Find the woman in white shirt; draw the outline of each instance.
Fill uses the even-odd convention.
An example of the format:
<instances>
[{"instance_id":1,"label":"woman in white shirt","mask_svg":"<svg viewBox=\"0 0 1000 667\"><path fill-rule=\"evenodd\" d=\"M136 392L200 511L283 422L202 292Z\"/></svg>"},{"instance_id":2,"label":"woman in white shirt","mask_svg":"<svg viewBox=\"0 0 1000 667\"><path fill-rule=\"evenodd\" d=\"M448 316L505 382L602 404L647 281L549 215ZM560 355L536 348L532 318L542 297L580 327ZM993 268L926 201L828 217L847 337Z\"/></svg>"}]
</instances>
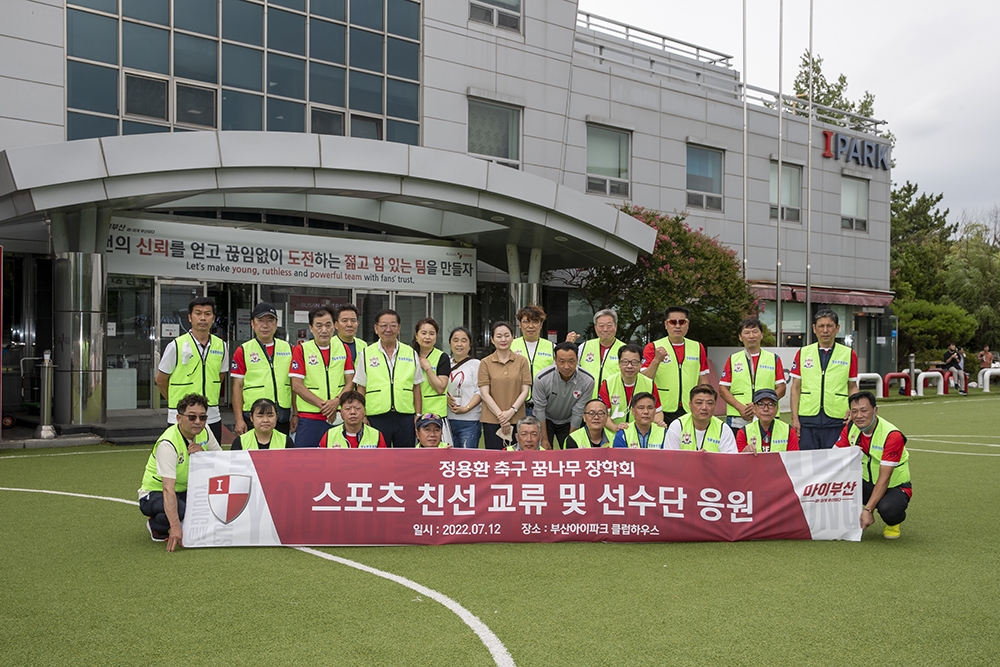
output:
<instances>
[{"instance_id":1,"label":"woman in white shirt","mask_svg":"<svg viewBox=\"0 0 1000 667\"><path fill-rule=\"evenodd\" d=\"M452 355L451 369L448 386L448 421L456 448L478 448L481 434L481 396L479 392L478 381L480 361L472 356L472 334L466 327L457 327L449 335L449 344Z\"/></svg>"}]
</instances>

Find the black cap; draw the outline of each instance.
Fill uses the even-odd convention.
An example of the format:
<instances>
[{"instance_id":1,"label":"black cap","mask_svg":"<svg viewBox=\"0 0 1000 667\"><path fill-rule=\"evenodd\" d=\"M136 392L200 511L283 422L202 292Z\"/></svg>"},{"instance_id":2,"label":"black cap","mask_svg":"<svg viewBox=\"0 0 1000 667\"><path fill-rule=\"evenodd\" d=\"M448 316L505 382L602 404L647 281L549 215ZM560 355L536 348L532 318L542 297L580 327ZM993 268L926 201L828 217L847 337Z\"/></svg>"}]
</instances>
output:
<instances>
[{"instance_id":1,"label":"black cap","mask_svg":"<svg viewBox=\"0 0 1000 667\"><path fill-rule=\"evenodd\" d=\"M420 415L416 423L416 428L419 429L429 425L436 425L441 428L443 428L443 419L439 415L432 413L427 413Z\"/></svg>"},{"instance_id":2,"label":"black cap","mask_svg":"<svg viewBox=\"0 0 1000 667\"><path fill-rule=\"evenodd\" d=\"M752 400L754 404L766 399L769 399L777 403L779 399L775 390L766 388L754 391Z\"/></svg>"},{"instance_id":3,"label":"black cap","mask_svg":"<svg viewBox=\"0 0 1000 667\"><path fill-rule=\"evenodd\" d=\"M269 314L277 319L277 314L276 310L272 304L265 302L261 302L256 305L252 312L252 319L256 319Z\"/></svg>"}]
</instances>

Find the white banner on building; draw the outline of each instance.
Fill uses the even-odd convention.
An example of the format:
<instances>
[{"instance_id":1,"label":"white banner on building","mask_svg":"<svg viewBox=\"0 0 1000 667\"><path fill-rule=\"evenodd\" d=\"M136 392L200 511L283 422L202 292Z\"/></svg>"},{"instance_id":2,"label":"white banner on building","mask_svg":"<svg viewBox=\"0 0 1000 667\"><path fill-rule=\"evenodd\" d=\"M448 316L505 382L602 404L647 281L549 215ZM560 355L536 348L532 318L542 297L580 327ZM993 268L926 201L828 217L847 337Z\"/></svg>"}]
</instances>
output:
<instances>
[{"instance_id":1,"label":"white banner on building","mask_svg":"<svg viewBox=\"0 0 1000 667\"><path fill-rule=\"evenodd\" d=\"M182 223L113 218L106 246L108 273L218 281L449 293L474 293L476 289L476 251L471 249L291 234Z\"/></svg>"}]
</instances>

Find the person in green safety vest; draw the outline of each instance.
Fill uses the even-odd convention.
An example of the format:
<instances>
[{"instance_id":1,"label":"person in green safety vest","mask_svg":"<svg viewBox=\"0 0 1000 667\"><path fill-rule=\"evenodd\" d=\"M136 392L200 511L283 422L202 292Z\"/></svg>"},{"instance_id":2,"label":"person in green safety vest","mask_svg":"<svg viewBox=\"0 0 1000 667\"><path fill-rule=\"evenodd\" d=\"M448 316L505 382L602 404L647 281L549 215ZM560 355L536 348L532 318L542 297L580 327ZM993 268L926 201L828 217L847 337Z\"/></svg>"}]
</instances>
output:
<instances>
[{"instance_id":1,"label":"person in green safety vest","mask_svg":"<svg viewBox=\"0 0 1000 667\"><path fill-rule=\"evenodd\" d=\"M258 398L253 404L249 412L251 424L251 429L238 437L232 442L231 450L268 450L285 449L288 442L285 434L277 430L278 409L274 402L267 398Z\"/></svg>"},{"instance_id":2,"label":"person in green safety vest","mask_svg":"<svg viewBox=\"0 0 1000 667\"><path fill-rule=\"evenodd\" d=\"M165 430L157 440L147 461L141 486L138 492L139 508L143 515L149 517L146 526L153 541L167 543L166 550L171 553L178 545L183 546L181 522L185 514L189 462L190 456L203 451L223 451L214 435L206 426L208 415L208 401L203 395L190 394L181 398L176 407L178 411L177 422Z\"/></svg>"},{"instance_id":3,"label":"person in green safety vest","mask_svg":"<svg viewBox=\"0 0 1000 667\"><path fill-rule=\"evenodd\" d=\"M718 395L713 386L706 384L699 384L689 390L690 412L673 421L667 431L665 449L674 450L697 451L728 453L737 453L736 441L732 431L722 420L714 416Z\"/></svg>"},{"instance_id":4,"label":"person in green safety vest","mask_svg":"<svg viewBox=\"0 0 1000 667\"><path fill-rule=\"evenodd\" d=\"M606 427L608 416L608 411L602 399L592 399L585 404L583 416L584 425L571 433L564 448L589 448L612 447L616 431Z\"/></svg>"},{"instance_id":5,"label":"person in green safety vest","mask_svg":"<svg viewBox=\"0 0 1000 667\"><path fill-rule=\"evenodd\" d=\"M614 309L604 309L595 313L593 321L598 338L589 340L578 346L579 367L593 376L595 382L592 394L589 398L596 398L604 378L618 372L618 354L624 343L616 338L617 333L618 315ZM566 338L567 342L575 342L581 337L575 332L569 332Z\"/></svg>"},{"instance_id":6,"label":"person in green safety vest","mask_svg":"<svg viewBox=\"0 0 1000 667\"><path fill-rule=\"evenodd\" d=\"M887 539L897 539L900 535L900 524L906 519L906 509L913 494L908 463L908 453L905 448L906 438L894 425L879 417L874 394L868 391L854 392L848 399L851 421L844 426L835 446L840 447L858 446L862 449L862 498L864 505L860 517L862 531L874 523L874 510L878 511L885 524L882 535Z\"/></svg>"},{"instance_id":7,"label":"person in green safety vest","mask_svg":"<svg viewBox=\"0 0 1000 667\"><path fill-rule=\"evenodd\" d=\"M598 392L598 398L603 401L609 412L606 426L613 431L624 430L631 420L631 412L629 408L634 393L647 392L652 393L656 400L656 411L654 422L665 427L658 392L655 382L640 373L642 350L636 343L628 343L619 350L619 373L608 376L604 381Z\"/></svg>"},{"instance_id":8,"label":"person in green safety vest","mask_svg":"<svg viewBox=\"0 0 1000 667\"><path fill-rule=\"evenodd\" d=\"M205 396L208 403L208 425L218 442L222 440L222 419L219 407L223 375L230 370L228 345L220 338L211 333L216 318L214 301L207 297L196 297L188 303L188 319L190 331L172 340L164 347L157 369L155 382L162 396L167 399L167 424L174 424L177 420L176 406L182 398L192 393Z\"/></svg>"},{"instance_id":9,"label":"person in green safety vest","mask_svg":"<svg viewBox=\"0 0 1000 667\"><path fill-rule=\"evenodd\" d=\"M727 423L737 435L742 427L754 419L755 410L752 398L758 389L772 389L779 399L785 395L786 383L781 358L772 352L761 348L763 326L758 317L748 317L739 324L738 336L745 349L731 355L727 360L719 382L719 395L727 405Z\"/></svg>"},{"instance_id":10,"label":"person in green safety vest","mask_svg":"<svg viewBox=\"0 0 1000 667\"><path fill-rule=\"evenodd\" d=\"M691 320L690 312L685 306L671 306L666 309L664 315L664 327L668 336L647 344L644 350L642 372L647 377L654 380L658 389L663 412L663 421L667 424L689 412L689 393L691 388L702 382L702 378L709 373L708 359L705 347L698 342L687 338Z\"/></svg>"},{"instance_id":11,"label":"person in green safety vest","mask_svg":"<svg viewBox=\"0 0 1000 667\"><path fill-rule=\"evenodd\" d=\"M352 390L342 393L340 412L343 419L342 423L331 427L322 437L319 444L319 448L344 448L367 449L387 448L384 436L375 428L366 424L366 400L364 395L357 391Z\"/></svg>"},{"instance_id":12,"label":"person in green safety vest","mask_svg":"<svg viewBox=\"0 0 1000 667\"><path fill-rule=\"evenodd\" d=\"M752 403L755 413L755 419L744 425L736 435L737 449L741 452L756 454L760 452L799 451L797 432L786 423L776 418L778 407L778 395L775 390L768 388L760 388L753 394Z\"/></svg>"},{"instance_id":13,"label":"person in green safety vest","mask_svg":"<svg viewBox=\"0 0 1000 667\"><path fill-rule=\"evenodd\" d=\"M435 319L426 317L417 322L412 346L418 355L418 359L424 378L419 388L422 394L422 411L443 416L447 414L448 406L446 390L447 390L451 368L449 356L435 347L439 333L439 326Z\"/></svg>"},{"instance_id":14,"label":"person in green safety vest","mask_svg":"<svg viewBox=\"0 0 1000 667\"><path fill-rule=\"evenodd\" d=\"M539 373L554 364L554 344L546 338L540 337L547 317L544 309L537 305L529 305L517 310L516 319L522 335L514 339L511 345L511 352L523 356L528 360L531 377L535 378ZM533 402L529 391L528 400L525 406L527 416L533 414Z\"/></svg>"},{"instance_id":15,"label":"person in green safety vest","mask_svg":"<svg viewBox=\"0 0 1000 667\"><path fill-rule=\"evenodd\" d=\"M834 446L845 423L849 411L848 396L858 391L858 356L851 348L836 342L840 327L838 314L830 309L820 309L814 317L813 330L818 342L803 347L797 352L790 370L791 382L789 389L792 428L798 430L801 450L828 449Z\"/></svg>"},{"instance_id":16,"label":"person in green safety vest","mask_svg":"<svg viewBox=\"0 0 1000 667\"><path fill-rule=\"evenodd\" d=\"M667 430L654 422L655 410L656 405L654 396L648 392L637 392L633 394L631 404L632 420L624 430L617 431L614 437L613 448L621 448L663 449L665 445Z\"/></svg>"},{"instance_id":17,"label":"person in green safety vest","mask_svg":"<svg viewBox=\"0 0 1000 667\"><path fill-rule=\"evenodd\" d=\"M504 448L508 451L536 451L540 450L541 440L541 424L540 420L532 415L527 415L517 422L516 433L516 441L512 444Z\"/></svg>"},{"instance_id":18,"label":"person in green safety vest","mask_svg":"<svg viewBox=\"0 0 1000 667\"><path fill-rule=\"evenodd\" d=\"M441 416L433 413L424 413L417 418L416 425L416 441L415 448L451 448L450 444L442 440L444 421Z\"/></svg>"},{"instance_id":19,"label":"person in green safety vest","mask_svg":"<svg viewBox=\"0 0 1000 667\"><path fill-rule=\"evenodd\" d=\"M232 356L230 375L232 379L232 406L235 419L234 434L239 436L247 432L250 427L251 407L260 398L269 398L277 407L277 430L286 435L295 431L298 419L294 409L295 399L289 375L292 359L292 349L288 342L275 336L278 327L277 312L272 303L260 302L251 312L251 327L255 337L236 348Z\"/></svg>"},{"instance_id":20,"label":"person in green safety vest","mask_svg":"<svg viewBox=\"0 0 1000 667\"><path fill-rule=\"evenodd\" d=\"M352 359L357 359L359 350L367 346L366 342L356 336L359 325L359 315L357 307L352 304L348 303L337 306L334 311L335 326L336 336L350 352Z\"/></svg>"}]
</instances>

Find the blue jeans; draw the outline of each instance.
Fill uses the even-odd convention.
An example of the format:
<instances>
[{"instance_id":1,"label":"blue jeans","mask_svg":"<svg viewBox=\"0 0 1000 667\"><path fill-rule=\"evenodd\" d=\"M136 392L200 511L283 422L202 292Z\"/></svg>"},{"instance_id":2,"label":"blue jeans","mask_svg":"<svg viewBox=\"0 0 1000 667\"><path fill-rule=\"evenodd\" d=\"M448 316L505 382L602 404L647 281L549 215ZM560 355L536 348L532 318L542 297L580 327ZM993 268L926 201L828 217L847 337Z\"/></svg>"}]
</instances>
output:
<instances>
[{"instance_id":1,"label":"blue jeans","mask_svg":"<svg viewBox=\"0 0 1000 667\"><path fill-rule=\"evenodd\" d=\"M455 448L463 448L478 449L481 432L481 422L477 420L463 420L449 419L449 425L455 442L451 443Z\"/></svg>"}]
</instances>

